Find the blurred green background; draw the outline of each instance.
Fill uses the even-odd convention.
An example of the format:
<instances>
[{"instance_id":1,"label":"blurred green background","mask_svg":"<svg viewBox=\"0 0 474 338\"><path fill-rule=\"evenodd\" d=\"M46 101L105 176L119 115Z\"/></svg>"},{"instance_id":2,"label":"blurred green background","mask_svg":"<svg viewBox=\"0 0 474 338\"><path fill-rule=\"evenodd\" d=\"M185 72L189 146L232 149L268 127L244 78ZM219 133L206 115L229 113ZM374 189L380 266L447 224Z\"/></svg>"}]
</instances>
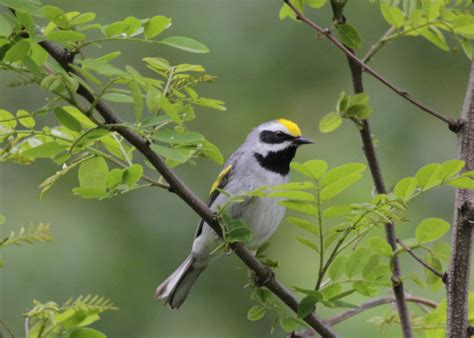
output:
<instances>
[{"instance_id":1,"label":"blurred green background","mask_svg":"<svg viewBox=\"0 0 474 338\"><path fill-rule=\"evenodd\" d=\"M198 217L176 196L157 189L143 190L105 201L86 201L73 196L70 189L76 185L75 175L67 176L40 201L38 184L57 169L50 162L40 160L28 167L6 164L0 165L0 211L8 217L8 223L0 229L3 234L22 225L43 221L51 223L55 241L21 248L9 248L3 251L6 266L0 270L0 317L13 328L18 338L22 336L22 313L32 305L32 300L64 302L68 298L90 293L103 295L113 300L120 310L106 314L96 327L114 337L270 337L271 317L255 323L246 321L250 292L242 287L247 282L247 272L233 255L220 259L202 276L185 305L178 312L169 310L153 298L155 287L168 276L188 254ZM317 140L316 145L304 147L296 156L299 161L320 157L334 166L351 161L365 162L357 130L348 122L334 133L322 135L317 132L318 120L326 113L334 110L337 97L342 89L351 92L351 83L345 57L325 40L319 39L303 24L277 19L281 2L276 0L242 1L220 0L157 0L123 1L58 0L43 2L71 10L97 12L99 22L106 24L131 15L141 18L162 14L173 18L173 26L166 34L194 37L212 49L210 54L190 54L165 47L146 47L130 43L104 45L102 51L90 47L84 51L88 56L115 50L123 51L117 65L130 64L143 71L142 56L163 56L175 63L182 62L204 64L210 73L218 76L218 82L201 88L202 95L225 100L228 111L220 112L203 109L191 126L219 145L225 158L241 143L251 128L264 121L284 116L299 123L305 135ZM366 77L366 88L375 112L371 121L386 182L389 187L400 178L413 174L425 163L450 159L457 157L455 136L444 125L395 95L371 78ZM438 110L456 118L462 105L469 65L465 55L445 53L422 39L404 38L385 47L373 61L373 66L390 79ZM316 273L316 257L293 239L300 232L284 221L273 237L270 255L282 263L275 275L288 286L309 287L314 284ZM410 222L396 227L401 237L413 237L416 223L426 217L452 218L453 190L446 188L429 194L414 204L410 212ZM362 34L364 52L387 28L376 5L364 1L350 1L345 14ZM36 87L6 88L13 77L2 73L0 80L0 107L13 111L22 108L32 111L44 102L44 93ZM198 195L205 199L211 182L220 170L215 164L201 159L198 165L179 168L177 172ZM336 330L344 337L379 337L380 333L367 319L385 312L385 305L336 326ZM339 201L362 201L370 197L372 186L369 174L343 197ZM408 281L407 291L439 299L445 295L443 291L421 290ZM331 15L327 5L323 10L309 12L322 26L330 24ZM421 271L414 261L403 257L402 272ZM398 326L386 331L386 337L400 337ZM325 318L336 312L321 308L319 315ZM286 335L278 327L273 336L280 337ZM120 114L129 115L122 107Z\"/></svg>"}]
</instances>

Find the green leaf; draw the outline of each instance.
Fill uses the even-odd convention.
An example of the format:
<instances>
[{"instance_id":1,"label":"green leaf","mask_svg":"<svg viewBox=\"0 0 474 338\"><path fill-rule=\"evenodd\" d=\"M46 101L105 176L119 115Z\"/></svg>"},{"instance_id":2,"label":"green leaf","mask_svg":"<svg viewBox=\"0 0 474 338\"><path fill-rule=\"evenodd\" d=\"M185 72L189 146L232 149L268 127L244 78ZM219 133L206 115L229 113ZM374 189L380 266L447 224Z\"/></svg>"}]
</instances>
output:
<instances>
[{"instance_id":1,"label":"green leaf","mask_svg":"<svg viewBox=\"0 0 474 338\"><path fill-rule=\"evenodd\" d=\"M2 109L0 109L0 125L10 129L14 129L17 125L17 121L13 115L14 114L12 114L6 110Z\"/></svg>"},{"instance_id":2,"label":"green leaf","mask_svg":"<svg viewBox=\"0 0 474 338\"><path fill-rule=\"evenodd\" d=\"M379 261L381 256L377 254L372 254L367 262L367 263L363 268L361 272L361 274L364 279L367 279L367 276L370 275L374 267L378 266Z\"/></svg>"},{"instance_id":3,"label":"green leaf","mask_svg":"<svg viewBox=\"0 0 474 338\"><path fill-rule=\"evenodd\" d=\"M349 98L344 91L342 91L339 96L337 102L336 108L337 112L341 113L346 111L348 107L349 103Z\"/></svg>"},{"instance_id":4,"label":"green leaf","mask_svg":"<svg viewBox=\"0 0 474 338\"><path fill-rule=\"evenodd\" d=\"M456 17L454 18L452 26L455 33L462 35L468 38L474 38L474 17L471 15L456 15Z\"/></svg>"},{"instance_id":5,"label":"green leaf","mask_svg":"<svg viewBox=\"0 0 474 338\"><path fill-rule=\"evenodd\" d=\"M301 324L297 319L285 316L280 318L279 323L281 327L285 332L289 333L294 331L298 329L301 325Z\"/></svg>"},{"instance_id":6,"label":"green leaf","mask_svg":"<svg viewBox=\"0 0 474 338\"><path fill-rule=\"evenodd\" d=\"M129 26L126 22L122 21L117 21L119 22L115 22L109 25L104 28L104 31L108 38L109 37L116 36L126 32L127 31Z\"/></svg>"},{"instance_id":7,"label":"green leaf","mask_svg":"<svg viewBox=\"0 0 474 338\"><path fill-rule=\"evenodd\" d=\"M425 268L424 271L427 284L435 291L439 290L443 285L443 283L440 277L434 274L432 271ZM430 266L434 269L439 272L443 272L443 268L442 264L439 259L435 258L431 254L427 254L425 257L424 261Z\"/></svg>"},{"instance_id":8,"label":"green leaf","mask_svg":"<svg viewBox=\"0 0 474 338\"><path fill-rule=\"evenodd\" d=\"M417 181L415 178L411 177L407 177L402 179L395 185L394 192L397 197L407 200L415 193L417 186Z\"/></svg>"},{"instance_id":9,"label":"green leaf","mask_svg":"<svg viewBox=\"0 0 474 338\"><path fill-rule=\"evenodd\" d=\"M378 291L376 287L369 283L362 281L355 281L352 285L352 286L359 294L370 297L377 295Z\"/></svg>"},{"instance_id":10,"label":"green leaf","mask_svg":"<svg viewBox=\"0 0 474 338\"><path fill-rule=\"evenodd\" d=\"M365 119L369 117L371 115L372 111L371 107L367 105L358 104L354 105L351 104L351 105L347 110L344 116L357 118L358 119Z\"/></svg>"},{"instance_id":11,"label":"green leaf","mask_svg":"<svg viewBox=\"0 0 474 338\"><path fill-rule=\"evenodd\" d=\"M12 32L12 28L9 21L2 15L0 13L0 36L7 37L9 37L10 36Z\"/></svg>"},{"instance_id":12,"label":"green leaf","mask_svg":"<svg viewBox=\"0 0 474 338\"><path fill-rule=\"evenodd\" d=\"M160 155L168 159L175 161L179 163L184 163L193 155L195 151L190 149L182 149L178 148L178 149L167 147L155 144L154 144L149 147Z\"/></svg>"},{"instance_id":13,"label":"green leaf","mask_svg":"<svg viewBox=\"0 0 474 338\"><path fill-rule=\"evenodd\" d=\"M326 218L344 216L351 213L353 209L351 205L335 205L337 206L330 207L324 210L323 217Z\"/></svg>"},{"instance_id":14,"label":"green leaf","mask_svg":"<svg viewBox=\"0 0 474 338\"><path fill-rule=\"evenodd\" d=\"M292 217L288 217L287 220L291 223L304 230L316 235L320 232L319 231L315 224L312 223L308 221L304 220L300 218Z\"/></svg>"},{"instance_id":15,"label":"green leaf","mask_svg":"<svg viewBox=\"0 0 474 338\"><path fill-rule=\"evenodd\" d=\"M450 228L450 224L444 220L439 218L429 218L424 220L417 226L416 233L416 238L418 242L422 244L431 242L436 240L442 237L448 232Z\"/></svg>"},{"instance_id":16,"label":"green leaf","mask_svg":"<svg viewBox=\"0 0 474 338\"><path fill-rule=\"evenodd\" d=\"M144 102L142 94L139 86L137 80L133 80L128 83L131 92L134 104L134 107L135 121L141 121L143 114L144 106Z\"/></svg>"},{"instance_id":17,"label":"green leaf","mask_svg":"<svg viewBox=\"0 0 474 338\"><path fill-rule=\"evenodd\" d=\"M31 148L23 152L23 155L28 157L37 158L52 158L54 157L61 152L67 149L69 147L68 146L60 144L54 141L50 141L52 142L45 143L40 145L33 148Z\"/></svg>"},{"instance_id":18,"label":"green leaf","mask_svg":"<svg viewBox=\"0 0 474 338\"><path fill-rule=\"evenodd\" d=\"M390 245L383 238L379 237L372 237L374 238L370 238L369 243L370 248L379 254L383 256L390 257L392 256L392 249Z\"/></svg>"},{"instance_id":19,"label":"green leaf","mask_svg":"<svg viewBox=\"0 0 474 338\"><path fill-rule=\"evenodd\" d=\"M332 169L327 173L323 177L321 181L323 187L351 175L360 174L365 170L367 166L362 163L349 163L337 167Z\"/></svg>"},{"instance_id":20,"label":"green leaf","mask_svg":"<svg viewBox=\"0 0 474 338\"><path fill-rule=\"evenodd\" d=\"M82 134L76 142L75 147L78 148L84 147L96 141L109 134L110 132L109 130L105 129L97 128L92 129L88 130ZM71 151L73 150L72 148Z\"/></svg>"},{"instance_id":21,"label":"green leaf","mask_svg":"<svg viewBox=\"0 0 474 338\"><path fill-rule=\"evenodd\" d=\"M451 246L447 243L440 241L439 241L435 243L434 244L431 249L432 254L437 258L445 261L449 261L450 257L451 250Z\"/></svg>"},{"instance_id":22,"label":"green leaf","mask_svg":"<svg viewBox=\"0 0 474 338\"><path fill-rule=\"evenodd\" d=\"M289 200L298 201L305 201L310 202L315 200L314 196L310 193L305 192L301 191L289 190L287 191L278 191L270 193L268 196L274 198L285 198Z\"/></svg>"},{"instance_id":23,"label":"green leaf","mask_svg":"<svg viewBox=\"0 0 474 338\"><path fill-rule=\"evenodd\" d=\"M344 177L327 185L321 190L320 197L321 201L326 201L335 197L341 193L360 180L362 176L359 174L352 174L354 175Z\"/></svg>"},{"instance_id":24,"label":"green leaf","mask_svg":"<svg viewBox=\"0 0 474 338\"><path fill-rule=\"evenodd\" d=\"M295 182L285 183L271 188L275 191L280 190L299 190L310 189L314 188L314 184L313 183L308 181L303 181L305 182Z\"/></svg>"},{"instance_id":25,"label":"green leaf","mask_svg":"<svg viewBox=\"0 0 474 338\"><path fill-rule=\"evenodd\" d=\"M263 306L259 305L256 305L249 309L249 310L247 314L247 319L250 321L257 321L263 318L265 314L266 310Z\"/></svg>"},{"instance_id":26,"label":"green leaf","mask_svg":"<svg viewBox=\"0 0 474 338\"><path fill-rule=\"evenodd\" d=\"M198 133L194 132L189 132L187 131L181 132L171 129L161 129L153 134L153 139L162 142L173 144L193 144L204 141L204 136Z\"/></svg>"},{"instance_id":27,"label":"green leaf","mask_svg":"<svg viewBox=\"0 0 474 338\"><path fill-rule=\"evenodd\" d=\"M125 170L123 169L113 169L108 173L107 182L107 187L110 189L112 189L116 187L123 182L122 181L123 174Z\"/></svg>"},{"instance_id":28,"label":"green leaf","mask_svg":"<svg viewBox=\"0 0 474 338\"><path fill-rule=\"evenodd\" d=\"M42 7L43 12L47 19L48 19L62 29L70 29L71 25L69 19L64 12L60 8L53 6L48 5Z\"/></svg>"},{"instance_id":29,"label":"green leaf","mask_svg":"<svg viewBox=\"0 0 474 338\"><path fill-rule=\"evenodd\" d=\"M342 288L341 284L333 283L324 287L321 291L321 292L326 300L330 300L334 298L336 296L341 293L342 289Z\"/></svg>"},{"instance_id":30,"label":"green leaf","mask_svg":"<svg viewBox=\"0 0 474 338\"><path fill-rule=\"evenodd\" d=\"M60 42L80 41L85 39L86 35L80 32L69 30L56 30L51 32L46 35L49 40Z\"/></svg>"},{"instance_id":31,"label":"green leaf","mask_svg":"<svg viewBox=\"0 0 474 338\"><path fill-rule=\"evenodd\" d=\"M173 36L160 41L163 44L179 49L194 53L208 53L210 49L203 44L197 41L190 38L178 36Z\"/></svg>"},{"instance_id":32,"label":"green leaf","mask_svg":"<svg viewBox=\"0 0 474 338\"><path fill-rule=\"evenodd\" d=\"M348 259L344 256L337 256L332 263L329 268L328 273L329 277L334 281L338 280L344 274L346 267L346 266Z\"/></svg>"},{"instance_id":33,"label":"green leaf","mask_svg":"<svg viewBox=\"0 0 474 338\"><path fill-rule=\"evenodd\" d=\"M467 189L474 189L474 180L468 177L461 177L459 178L458 178L448 182L448 184L458 188Z\"/></svg>"},{"instance_id":34,"label":"green leaf","mask_svg":"<svg viewBox=\"0 0 474 338\"><path fill-rule=\"evenodd\" d=\"M458 40L465 54L469 60L472 60L474 52L473 51L473 47L472 42L470 39L462 37L459 37Z\"/></svg>"},{"instance_id":35,"label":"green leaf","mask_svg":"<svg viewBox=\"0 0 474 338\"><path fill-rule=\"evenodd\" d=\"M13 62L22 60L29 52L31 48L30 40L26 39L22 39L15 44L9 49L8 49L3 58L3 61L8 62Z\"/></svg>"},{"instance_id":36,"label":"green leaf","mask_svg":"<svg viewBox=\"0 0 474 338\"><path fill-rule=\"evenodd\" d=\"M131 187L132 186L138 182L141 178L143 174L143 167L139 164L133 164L133 165L124 170L122 181L126 184Z\"/></svg>"},{"instance_id":37,"label":"green leaf","mask_svg":"<svg viewBox=\"0 0 474 338\"><path fill-rule=\"evenodd\" d=\"M358 248L350 255L346 265L346 275L350 278L351 278L361 272L363 268L367 263L371 256L371 252L369 249L365 248Z\"/></svg>"},{"instance_id":38,"label":"green leaf","mask_svg":"<svg viewBox=\"0 0 474 338\"><path fill-rule=\"evenodd\" d=\"M83 13L72 19L72 23L76 25L78 25L86 23L92 21L96 18L96 14L93 12L85 12L87 13Z\"/></svg>"},{"instance_id":39,"label":"green leaf","mask_svg":"<svg viewBox=\"0 0 474 338\"><path fill-rule=\"evenodd\" d=\"M102 96L102 98L105 100L110 102L123 103L134 103L134 102L133 98L128 95L120 93L107 93Z\"/></svg>"},{"instance_id":40,"label":"green leaf","mask_svg":"<svg viewBox=\"0 0 474 338\"><path fill-rule=\"evenodd\" d=\"M224 163L224 159L220 151L217 146L216 146L212 143L206 140L202 142L202 146L200 150L203 155L217 163L218 165L222 165Z\"/></svg>"},{"instance_id":41,"label":"green leaf","mask_svg":"<svg viewBox=\"0 0 474 338\"><path fill-rule=\"evenodd\" d=\"M441 180L439 177L440 164L436 163L431 163L423 167L417 172L416 177L418 185L422 190L426 190L430 188L434 187L440 184Z\"/></svg>"},{"instance_id":42,"label":"green leaf","mask_svg":"<svg viewBox=\"0 0 474 338\"><path fill-rule=\"evenodd\" d=\"M75 132L81 132L82 128L82 126L80 122L72 115L64 109L60 107L56 107L54 111L55 115L59 122L63 125L68 129Z\"/></svg>"},{"instance_id":43,"label":"green leaf","mask_svg":"<svg viewBox=\"0 0 474 338\"><path fill-rule=\"evenodd\" d=\"M21 109L17 111L16 115L20 124L27 128L32 128L36 125L35 121L27 111Z\"/></svg>"},{"instance_id":44,"label":"green leaf","mask_svg":"<svg viewBox=\"0 0 474 338\"><path fill-rule=\"evenodd\" d=\"M311 204L307 203L292 201L279 201L276 203L287 208L288 209L292 210L297 211L304 214L313 215L313 216L317 214L317 210L315 206Z\"/></svg>"},{"instance_id":45,"label":"green leaf","mask_svg":"<svg viewBox=\"0 0 474 338\"><path fill-rule=\"evenodd\" d=\"M313 250L318 253L319 253L319 249L316 244L315 244L311 241L305 238L301 237L296 237L295 239L300 243L305 246Z\"/></svg>"},{"instance_id":46,"label":"green leaf","mask_svg":"<svg viewBox=\"0 0 474 338\"><path fill-rule=\"evenodd\" d=\"M326 173L328 166L326 162L322 160L309 160L311 161L306 161L303 165L314 179L318 180Z\"/></svg>"},{"instance_id":47,"label":"green leaf","mask_svg":"<svg viewBox=\"0 0 474 338\"><path fill-rule=\"evenodd\" d=\"M225 111L227 107L223 106L224 102L219 100L212 99L200 97L199 98L193 99L192 103L195 104L213 109L221 111Z\"/></svg>"},{"instance_id":48,"label":"green leaf","mask_svg":"<svg viewBox=\"0 0 474 338\"><path fill-rule=\"evenodd\" d=\"M429 28L421 29L417 30L417 32L427 40L439 48L445 51L449 51L450 49L448 44L447 43L443 33L438 29L435 27L427 27Z\"/></svg>"},{"instance_id":49,"label":"green leaf","mask_svg":"<svg viewBox=\"0 0 474 338\"><path fill-rule=\"evenodd\" d=\"M283 20L288 17L292 19L292 20L296 20L296 15L292 9L285 3L281 6L281 7L279 11L279 19L282 20Z\"/></svg>"},{"instance_id":50,"label":"green leaf","mask_svg":"<svg viewBox=\"0 0 474 338\"><path fill-rule=\"evenodd\" d=\"M232 243L237 242L248 243L252 237L252 233L250 229L247 224L245 224L242 220L238 219L231 219L226 221L227 230L225 238L228 242Z\"/></svg>"},{"instance_id":51,"label":"green leaf","mask_svg":"<svg viewBox=\"0 0 474 338\"><path fill-rule=\"evenodd\" d=\"M352 25L346 23L346 24L337 25L337 29L341 40L345 45L353 49L357 49L361 47L361 37L357 29Z\"/></svg>"},{"instance_id":52,"label":"green leaf","mask_svg":"<svg viewBox=\"0 0 474 338\"><path fill-rule=\"evenodd\" d=\"M443 181L453 177L457 174L464 168L465 164L465 162L461 160L450 160L445 162L441 163L438 173L439 178Z\"/></svg>"},{"instance_id":53,"label":"green leaf","mask_svg":"<svg viewBox=\"0 0 474 338\"><path fill-rule=\"evenodd\" d=\"M7 223L6 222L6 217L5 216L0 214L0 225L3 224Z\"/></svg>"},{"instance_id":54,"label":"green leaf","mask_svg":"<svg viewBox=\"0 0 474 338\"><path fill-rule=\"evenodd\" d=\"M160 16L155 16L149 19L146 23L144 27L144 31L143 34L145 38L146 39L150 39L158 35L171 26L171 24L172 20L169 18L164 16L158 15Z\"/></svg>"},{"instance_id":55,"label":"green leaf","mask_svg":"<svg viewBox=\"0 0 474 338\"><path fill-rule=\"evenodd\" d=\"M95 157L84 162L79 166L78 176L80 187L91 188L95 188L100 189L105 191L106 184L109 170L107 163L105 159L101 157Z\"/></svg>"},{"instance_id":56,"label":"green leaf","mask_svg":"<svg viewBox=\"0 0 474 338\"><path fill-rule=\"evenodd\" d=\"M332 112L327 114L320 120L319 127L320 132L324 133L328 133L333 131L337 129L342 123L342 117L336 112Z\"/></svg>"},{"instance_id":57,"label":"green leaf","mask_svg":"<svg viewBox=\"0 0 474 338\"><path fill-rule=\"evenodd\" d=\"M106 335L101 332L91 328L79 328L75 330L69 335L69 338L107 338Z\"/></svg>"},{"instance_id":58,"label":"green leaf","mask_svg":"<svg viewBox=\"0 0 474 338\"><path fill-rule=\"evenodd\" d=\"M298 306L297 313L298 317L303 319L304 318L305 318L312 313L315 307L315 305L318 300L316 297L312 296L307 296L303 298Z\"/></svg>"},{"instance_id":59,"label":"green leaf","mask_svg":"<svg viewBox=\"0 0 474 338\"><path fill-rule=\"evenodd\" d=\"M401 28L404 24L405 21L404 14L397 6L391 6L387 3L382 1L380 3L380 8L383 16L388 23L393 26L397 28Z\"/></svg>"},{"instance_id":60,"label":"green leaf","mask_svg":"<svg viewBox=\"0 0 474 338\"><path fill-rule=\"evenodd\" d=\"M178 111L179 106L178 104L174 104L169 101L165 95L160 95L158 101L159 105L168 116L175 122L182 125L182 121L179 115L179 109Z\"/></svg>"}]
</instances>

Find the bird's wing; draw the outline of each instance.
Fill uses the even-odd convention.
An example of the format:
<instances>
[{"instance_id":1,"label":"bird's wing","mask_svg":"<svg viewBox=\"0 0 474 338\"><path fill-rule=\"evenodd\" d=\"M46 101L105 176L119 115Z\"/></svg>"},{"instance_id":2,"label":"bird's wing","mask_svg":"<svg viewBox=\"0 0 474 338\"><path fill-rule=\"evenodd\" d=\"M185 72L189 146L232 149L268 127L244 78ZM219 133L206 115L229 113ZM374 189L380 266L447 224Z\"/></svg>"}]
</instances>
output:
<instances>
[{"instance_id":1,"label":"bird's wing","mask_svg":"<svg viewBox=\"0 0 474 338\"><path fill-rule=\"evenodd\" d=\"M213 184L212 184L209 197L207 203L210 208L211 206L220 194L220 190L224 190L227 184L235 169L235 165L237 161L237 159L241 156L241 152L235 152L228 160L224 165L224 169L220 172ZM201 234L204 221L205 220L201 219L198 225L196 232L195 237L197 237Z\"/></svg>"}]
</instances>

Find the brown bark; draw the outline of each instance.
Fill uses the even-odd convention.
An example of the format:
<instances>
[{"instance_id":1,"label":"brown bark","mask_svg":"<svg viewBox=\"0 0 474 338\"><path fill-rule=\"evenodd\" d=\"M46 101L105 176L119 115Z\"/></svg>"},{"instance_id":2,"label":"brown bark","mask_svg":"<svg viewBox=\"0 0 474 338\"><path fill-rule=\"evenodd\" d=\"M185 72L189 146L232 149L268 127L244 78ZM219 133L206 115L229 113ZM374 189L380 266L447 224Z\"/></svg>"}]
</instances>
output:
<instances>
[{"instance_id":1,"label":"brown bark","mask_svg":"<svg viewBox=\"0 0 474 338\"><path fill-rule=\"evenodd\" d=\"M468 318L469 282L471 263L474 222L474 190L464 189L457 189L455 194L454 213L451 244L452 250L447 282L447 298L448 302L447 317L447 326L446 337L453 338L463 338L469 336L468 329L469 327ZM466 165L464 171L474 170L474 59L471 64L470 74L463 108L460 119L462 126L458 133L458 144L459 158L465 161Z\"/></svg>"}]
</instances>

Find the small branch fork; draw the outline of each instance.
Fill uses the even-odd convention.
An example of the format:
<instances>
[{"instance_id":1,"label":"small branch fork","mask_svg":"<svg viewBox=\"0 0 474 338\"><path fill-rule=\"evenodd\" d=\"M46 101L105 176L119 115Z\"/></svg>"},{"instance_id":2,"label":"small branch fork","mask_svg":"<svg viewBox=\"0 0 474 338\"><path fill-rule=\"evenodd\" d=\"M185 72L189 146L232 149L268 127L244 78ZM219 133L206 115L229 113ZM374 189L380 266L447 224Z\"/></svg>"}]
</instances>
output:
<instances>
[{"instance_id":1,"label":"small branch fork","mask_svg":"<svg viewBox=\"0 0 474 338\"><path fill-rule=\"evenodd\" d=\"M446 282L447 275L438 271L431 266L425 262L419 257L416 255L414 251L403 243L403 241L398 238L396 239L397 243L410 255L418 262L427 269L437 276L442 279L445 284Z\"/></svg>"},{"instance_id":2,"label":"small branch fork","mask_svg":"<svg viewBox=\"0 0 474 338\"><path fill-rule=\"evenodd\" d=\"M103 100L98 100L95 106L95 110L104 118L106 124L111 125L111 130L116 131L138 150L153 166L163 177L169 183L169 190L177 195L190 207L217 233L222 237L222 231L217 218L212 210L194 194L151 148L146 140L129 129L121 125L122 121ZM292 293L274 278L267 278L272 275L268 268L264 265L241 243L232 243L230 246L233 251L244 263L249 268L264 282L264 286L267 288L296 313L299 305L298 301ZM71 73L76 73L70 66L72 59L68 51L57 45L49 41L41 41L39 43L45 51L61 65L64 70ZM303 320L323 337L333 338L338 337L329 325L322 320L315 314L310 314ZM84 86L79 85L77 93L92 104L96 101L96 96L84 87Z\"/></svg>"},{"instance_id":3,"label":"small branch fork","mask_svg":"<svg viewBox=\"0 0 474 338\"><path fill-rule=\"evenodd\" d=\"M351 59L364 71L378 80L397 94L413 104L422 110L442 121L448 124L450 130L456 133L460 128L459 122L444 115L436 111L422 103L410 95L406 90L400 89L374 70L363 61L358 58L351 49L347 47L334 37L329 29L323 28L308 18L293 5L290 0L284 0L285 3L293 10L296 15L297 19L305 23L320 34L325 36L329 40L338 48L345 53L347 57Z\"/></svg>"}]
</instances>

